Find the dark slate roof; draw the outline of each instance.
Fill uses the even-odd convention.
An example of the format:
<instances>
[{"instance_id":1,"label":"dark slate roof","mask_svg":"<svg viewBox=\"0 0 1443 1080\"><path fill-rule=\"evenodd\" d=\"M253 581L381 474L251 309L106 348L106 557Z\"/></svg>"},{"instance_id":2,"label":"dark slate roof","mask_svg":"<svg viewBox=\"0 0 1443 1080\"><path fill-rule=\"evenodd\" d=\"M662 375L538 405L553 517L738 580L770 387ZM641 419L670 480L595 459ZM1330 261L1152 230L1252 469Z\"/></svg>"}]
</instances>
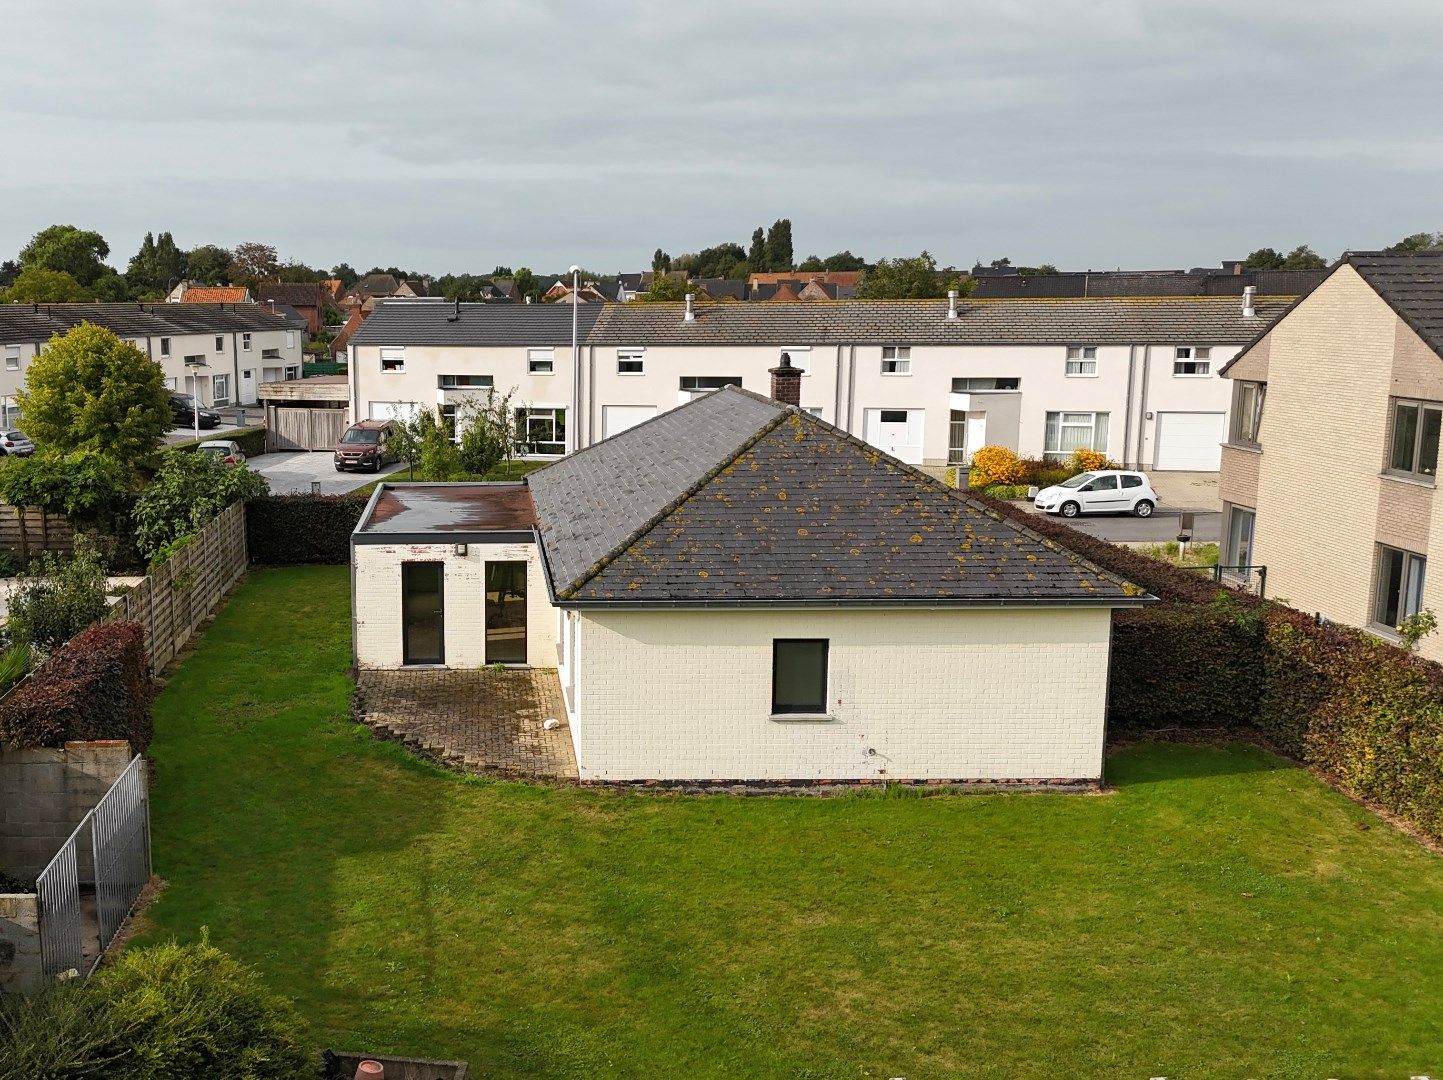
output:
<instances>
[{"instance_id":1,"label":"dark slate roof","mask_svg":"<svg viewBox=\"0 0 1443 1080\"><path fill-rule=\"evenodd\" d=\"M1143 601L1144 592L967 499L933 478L808 414L729 386L551 466L531 479L553 593L561 603L706 605L790 603L855 604L1074 604L1120 606Z\"/></svg>"},{"instance_id":2,"label":"dark slate roof","mask_svg":"<svg viewBox=\"0 0 1443 1080\"><path fill-rule=\"evenodd\" d=\"M782 411L776 403L752 395L713 393L656 417L552 464L529 477L555 590L559 593L588 574L592 567L644 526L654 515L687 492L721 462L733 455L764 425L778 417Z\"/></svg>"},{"instance_id":3,"label":"dark slate roof","mask_svg":"<svg viewBox=\"0 0 1443 1080\"><path fill-rule=\"evenodd\" d=\"M312 306L318 307L329 302L329 296L318 283L262 283L257 288L257 298L261 301L273 301L293 307Z\"/></svg>"},{"instance_id":4,"label":"dark slate roof","mask_svg":"<svg viewBox=\"0 0 1443 1080\"><path fill-rule=\"evenodd\" d=\"M572 305L462 303L460 318L452 321L456 309L450 304L401 300L380 302L350 341L358 345L435 345L476 346L512 345L537 346L570 344ZM578 307L578 329L583 341L605 305L583 304Z\"/></svg>"},{"instance_id":5,"label":"dark slate roof","mask_svg":"<svg viewBox=\"0 0 1443 1080\"><path fill-rule=\"evenodd\" d=\"M286 319L255 304L224 305L156 302L151 303L0 304L0 342L46 342L54 333L62 334L82 322L91 322L124 337L165 336L192 333L217 333L289 329Z\"/></svg>"},{"instance_id":6,"label":"dark slate roof","mask_svg":"<svg viewBox=\"0 0 1443 1080\"><path fill-rule=\"evenodd\" d=\"M1240 300L1229 297L1176 297L1172 298L1054 299L959 301L959 319L947 320L947 300L897 301L810 301L757 304L697 303L695 322L684 321L682 304L613 304L602 310L586 341L597 344L951 344L1131 344L1154 343L1241 344L1253 338L1259 326L1284 309L1285 300L1258 299L1255 318L1243 318Z\"/></svg>"}]
</instances>

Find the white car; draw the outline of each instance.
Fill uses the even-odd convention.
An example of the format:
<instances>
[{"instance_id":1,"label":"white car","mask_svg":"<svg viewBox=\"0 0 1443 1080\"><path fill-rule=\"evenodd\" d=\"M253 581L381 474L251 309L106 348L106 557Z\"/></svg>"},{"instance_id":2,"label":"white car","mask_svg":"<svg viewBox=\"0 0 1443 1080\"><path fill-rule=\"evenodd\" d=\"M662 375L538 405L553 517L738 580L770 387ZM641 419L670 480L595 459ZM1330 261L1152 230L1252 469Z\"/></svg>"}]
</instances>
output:
<instances>
[{"instance_id":1,"label":"white car","mask_svg":"<svg viewBox=\"0 0 1443 1080\"><path fill-rule=\"evenodd\" d=\"M1084 513L1129 513L1142 518L1150 517L1160 500L1147 477L1139 472L1116 470L1100 470L1081 473L1060 484L1041 489L1033 499L1036 510L1072 518Z\"/></svg>"},{"instance_id":2,"label":"white car","mask_svg":"<svg viewBox=\"0 0 1443 1080\"><path fill-rule=\"evenodd\" d=\"M246 459L237 442L230 440L211 440L201 443L197 448L197 452L215 462L228 465L244 464Z\"/></svg>"}]
</instances>

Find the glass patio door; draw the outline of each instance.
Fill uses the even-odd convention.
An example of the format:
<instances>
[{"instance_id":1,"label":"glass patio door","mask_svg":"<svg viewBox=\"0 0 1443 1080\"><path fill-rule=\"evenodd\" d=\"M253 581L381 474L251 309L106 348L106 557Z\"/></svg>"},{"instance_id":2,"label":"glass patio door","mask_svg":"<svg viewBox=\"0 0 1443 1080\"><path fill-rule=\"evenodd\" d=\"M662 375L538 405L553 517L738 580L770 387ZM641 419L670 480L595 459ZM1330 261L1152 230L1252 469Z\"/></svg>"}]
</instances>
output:
<instances>
[{"instance_id":1,"label":"glass patio door","mask_svg":"<svg viewBox=\"0 0 1443 1080\"><path fill-rule=\"evenodd\" d=\"M444 664L444 565L440 562L407 562L402 565L403 644L403 662L409 665Z\"/></svg>"},{"instance_id":2,"label":"glass patio door","mask_svg":"<svg viewBox=\"0 0 1443 1080\"><path fill-rule=\"evenodd\" d=\"M487 561L485 574L486 663L525 664L527 659L526 634L526 617L527 563L523 561Z\"/></svg>"}]
</instances>

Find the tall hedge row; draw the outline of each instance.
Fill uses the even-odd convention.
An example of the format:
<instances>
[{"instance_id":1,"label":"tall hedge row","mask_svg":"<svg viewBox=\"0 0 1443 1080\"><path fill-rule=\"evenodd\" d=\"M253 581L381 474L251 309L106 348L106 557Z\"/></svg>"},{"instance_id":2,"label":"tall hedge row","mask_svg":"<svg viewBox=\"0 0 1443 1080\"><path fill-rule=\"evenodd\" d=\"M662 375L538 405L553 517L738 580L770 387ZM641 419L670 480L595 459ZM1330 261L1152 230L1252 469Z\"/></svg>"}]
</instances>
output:
<instances>
[{"instance_id":1,"label":"tall hedge row","mask_svg":"<svg viewBox=\"0 0 1443 1080\"><path fill-rule=\"evenodd\" d=\"M1115 613L1112 651L1110 720L1137 730L1196 725L1254 727L1276 747L1306 764L1332 783L1395 814L1435 840L1443 840L1443 667L1366 633L1350 628L1318 625L1304 612L1221 587L1201 575L1153 560L1070 529L1065 525L974 494L975 499L1109 570L1149 589L1162 603Z\"/></svg>"},{"instance_id":2,"label":"tall hedge row","mask_svg":"<svg viewBox=\"0 0 1443 1080\"><path fill-rule=\"evenodd\" d=\"M350 561L350 536L359 521L368 500L354 495L338 496L298 494L265 497L248 502L246 506L247 538L250 561L260 565L326 564L348 565Z\"/></svg>"},{"instance_id":3,"label":"tall hedge row","mask_svg":"<svg viewBox=\"0 0 1443 1080\"><path fill-rule=\"evenodd\" d=\"M127 739L135 753L144 751L153 737L152 690L141 625L134 623L97 623L82 631L56 651L0 702L0 744L23 748L63 746L69 740Z\"/></svg>"}]
</instances>

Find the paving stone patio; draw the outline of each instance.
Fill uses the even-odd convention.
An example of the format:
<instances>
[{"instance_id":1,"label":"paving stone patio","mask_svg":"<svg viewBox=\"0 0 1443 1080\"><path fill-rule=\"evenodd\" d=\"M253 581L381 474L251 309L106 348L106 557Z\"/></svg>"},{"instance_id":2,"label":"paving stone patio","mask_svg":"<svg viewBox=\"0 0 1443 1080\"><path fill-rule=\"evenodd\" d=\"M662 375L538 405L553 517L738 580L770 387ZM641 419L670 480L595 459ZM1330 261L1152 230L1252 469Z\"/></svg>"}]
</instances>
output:
<instances>
[{"instance_id":1,"label":"paving stone patio","mask_svg":"<svg viewBox=\"0 0 1443 1080\"><path fill-rule=\"evenodd\" d=\"M400 741L419 754L460 771L503 777L575 782L577 770L556 671L547 669L511 669L503 670L441 670L363 671L359 673L355 710L357 719L372 728L378 735ZM563 725L547 732L543 725L547 718L562 720Z\"/></svg>"}]
</instances>

